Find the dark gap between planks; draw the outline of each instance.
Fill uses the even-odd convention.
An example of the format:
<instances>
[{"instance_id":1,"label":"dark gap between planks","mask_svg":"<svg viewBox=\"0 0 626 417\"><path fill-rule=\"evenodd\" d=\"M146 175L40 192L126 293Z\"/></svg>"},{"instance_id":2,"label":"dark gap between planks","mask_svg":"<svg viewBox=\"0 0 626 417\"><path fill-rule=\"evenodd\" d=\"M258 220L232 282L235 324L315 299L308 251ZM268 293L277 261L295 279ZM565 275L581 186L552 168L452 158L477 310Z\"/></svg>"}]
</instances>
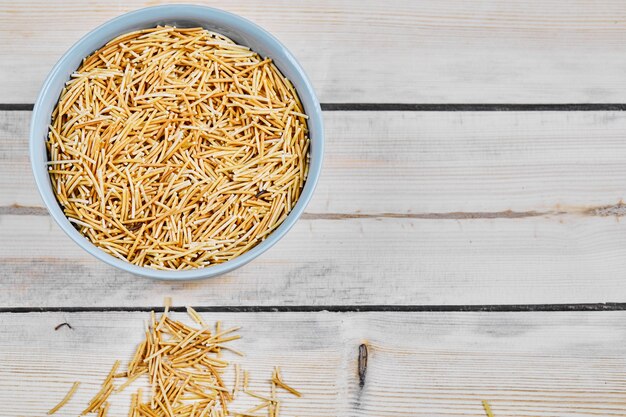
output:
<instances>
[{"instance_id":1,"label":"dark gap between planks","mask_svg":"<svg viewBox=\"0 0 626 417\"><path fill-rule=\"evenodd\" d=\"M249 313L278 312L384 312L492 312L496 313L503 312L542 312L605 311L626 311L626 303L578 303L576 304L523 304L501 305L318 305L270 306L193 306L196 311L203 312ZM159 312L165 309L161 306L133 307L122 307L8 307L0 308L0 313L37 313L60 312L70 313L79 312L147 312L152 311ZM169 311L180 312L186 312L186 306L171 307Z\"/></svg>"},{"instance_id":2,"label":"dark gap between planks","mask_svg":"<svg viewBox=\"0 0 626 417\"><path fill-rule=\"evenodd\" d=\"M503 103L484 103L480 104L470 103L433 104L423 103L322 103L321 108L325 111L436 111L444 112L447 111L481 111L485 112L490 111L626 111L626 103L574 103L552 104L525 104ZM31 103L0 103L0 111L32 111L34 105Z\"/></svg>"},{"instance_id":3,"label":"dark gap between planks","mask_svg":"<svg viewBox=\"0 0 626 417\"><path fill-rule=\"evenodd\" d=\"M322 103L321 106L323 111L394 111L453 112L457 111L464 112L479 111L483 112L496 111L626 111L626 103L597 103L531 104L495 103L481 103L479 104L471 103L430 104L414 103Z\"/></svg>"}]
</instances>

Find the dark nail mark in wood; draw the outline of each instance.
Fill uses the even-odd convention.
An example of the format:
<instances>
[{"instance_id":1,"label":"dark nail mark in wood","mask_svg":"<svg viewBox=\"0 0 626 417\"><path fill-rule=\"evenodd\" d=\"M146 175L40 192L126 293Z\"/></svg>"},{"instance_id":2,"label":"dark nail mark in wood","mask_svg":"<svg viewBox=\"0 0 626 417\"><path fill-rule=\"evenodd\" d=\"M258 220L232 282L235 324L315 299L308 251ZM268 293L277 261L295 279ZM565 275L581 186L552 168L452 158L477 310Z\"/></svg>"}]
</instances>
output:
<instances>
[{"instance_id":1,"label":"dark nail mark in wood","mask_svg":"<svg viewBox=\"0 0 626 417\"><path fill-rule=\"evenodd\" d=\"M367 367L368 353L368 349L366 344L360 344L358 351L358 367L359 385L362 390L363 386L364 388L366 375Z\"/></svg>"},{"instance_id":2,"label":"dark nail mark in wood","mask_svg":"<svg viewBox=\"0 0 626 417\"><path fill-rule=\"evenodd\" d=\"M69 323L65 322L63 322L55 327L54 330L57 331L62 327L64 326L68 327L68 328L73 330L73 328Z\"/></svg>"}]
</instances>

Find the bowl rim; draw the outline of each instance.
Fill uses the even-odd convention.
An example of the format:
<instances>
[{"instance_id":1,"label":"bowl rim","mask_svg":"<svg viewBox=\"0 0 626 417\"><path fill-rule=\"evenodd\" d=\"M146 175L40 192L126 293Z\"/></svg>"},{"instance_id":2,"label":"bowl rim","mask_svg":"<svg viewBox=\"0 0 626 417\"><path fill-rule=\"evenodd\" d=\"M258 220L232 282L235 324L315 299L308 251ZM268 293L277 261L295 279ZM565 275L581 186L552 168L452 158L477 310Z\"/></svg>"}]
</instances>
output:
<instances>
[{"instance_id":1,"label":"bowl rim","mask_svg":"<svg viewBox=\"0 0 626 417\"><path fill-rule=\"evenodd\" d=\"M303 213L313 194L320 175L324 150L324 129L321 108L313 87L304 70L290 51L275 37L258 25L240 16L213 7L186 4L164 5L143 8L126 13L109 20L84 35L65 52L49 72L41 88L32 111L29 135L29 150L32 170L38 190L50 215L66 234L83 249L96 258L121 270L140 276L161 280L172 280L176 281L204 279L224 274L242 266L259 256L273 246L288 232ZM244 26L265 44L274 49L280 50L284 59L281 64L290 66L299 79L299 87L294 86L301 99L306 95L310 108L305 109L310 123L315 123L318 127L315 137L310 133L311 146L308 175L301 194L296 204L281 225L253 248L231 260L211 266L187 270L161 270L135 265L106 253L83 236L71 223L63 212L59 203L54 195L46 167L38 164L41 153L41 141L46 138L35 137L35 130L44 119L48 124L52 114L42 109L44 99L51 94L52 84L66 71L67 61L74 57L75 51L102 32L119 25L143 24L142 19L157 14L165 21L168 15L182 12L199 14L197 20L210 22L212 18L232 22L233 26ZM48 155L43 155L45 161ZM112 39L105 39L105 43Z\"/></svg>"}]
</instances>

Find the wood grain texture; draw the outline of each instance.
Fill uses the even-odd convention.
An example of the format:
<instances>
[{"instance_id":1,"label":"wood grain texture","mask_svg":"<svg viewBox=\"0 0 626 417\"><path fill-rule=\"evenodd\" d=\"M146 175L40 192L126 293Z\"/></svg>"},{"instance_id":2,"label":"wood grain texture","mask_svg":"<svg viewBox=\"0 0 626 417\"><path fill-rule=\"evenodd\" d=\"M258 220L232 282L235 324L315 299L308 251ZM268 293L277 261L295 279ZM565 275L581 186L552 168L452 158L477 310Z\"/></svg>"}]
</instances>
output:
<instances>
[{"instance_id":1,"label":"wood grain texture","mask_svg":"<svg viewBox=\"0 0 626 417\"><path fill-rule=\"evenodd\" d=\"M421 215L455 213L482 213L487 216L503 212L580 213L595 207L615 204L626 197L624 182L626 175L626 112L324 112L327 144L322 176L307 212L322 214L379 214L384 213ZM28 128L30 111L0 111L0 208L15 205L43 208L32 178L28 157Z\"/></svg>"},{"instance_id":2,"label":"wood grain texture","mask_svg":"<svg viewBox=\"0 0 626 417\"><path fill-rule=\"evenodd\" d=\"M321 100L327 102L481 103L523 103L626 102L626 59L623 53L623 39L626 34L626 11L621 1L565 0L531 1L518 0L503 2L484 0L468 2L463 0L425 1L396 0L391 2L310 0L296 3L285 0L273 2L236 0L228 2L207 0L203 4L225 9L251 19L277 36L296 56L310 75ZM124 12L151 5L174 2L139 0L119 1L75 0L53 1L31 0L21 1L1 0L0 8L0 102L29 103L34 101L40 85L56 60L81 36L101 23Z\"/></svg>"},{"instance_id":3,"label":"wood grain texture","mask_svg":"<svg viewBox=\"0 0 626 417\"><path fill-rule=\"evenodd\" d=\"M579 303L622 301L626 299L625 272L626 223L611 217L589 217L563 216L559 218L534 217L521 219L474 219L470 220L386 218L350 219L302 219L276 246L248 265L229 274L203 281L183 283L158 282L125 274L89 256L66 236L48 216L2 215L0 222L0 307L123 306L131 307L160 305L164 294L175 296L179 303L213 305L324 305L393 304L434 305Z\"/></svg>"},{"instance_id":4,"label":"wood grain texture","mask_svg":"<svg viewBox=\"0 0 626 417\"><path fill-rule=\"evenodd\" d=\"M410 416L439 417L461 416L484 417L481 400L489 400L496 417L539 417L626 416L626 367L623 359L626 354L625 312L577 313L330 313L251 313L203 314L208 321L222 320L225 326L242 325L242 339L232 345L248 354L239 360L250 371L254 387L261 391L273 365L280 365L287 380L303 392L304 397L296 400L284 394L283 416L391 417ZM83 381L75 397L58 415L62 417L76 416L94 393L115 359L128 360L141 335L148 313L86 313L0 314L0 408L5 416L40 417L62 397L73 381ZM367 346L368 358L361 389L357 372L357 357L361 343ZM121 395L110 415L122 416L125 397ZM60 322L70 322L73 328L54 329Z\"/></svg>"}]
</instances>

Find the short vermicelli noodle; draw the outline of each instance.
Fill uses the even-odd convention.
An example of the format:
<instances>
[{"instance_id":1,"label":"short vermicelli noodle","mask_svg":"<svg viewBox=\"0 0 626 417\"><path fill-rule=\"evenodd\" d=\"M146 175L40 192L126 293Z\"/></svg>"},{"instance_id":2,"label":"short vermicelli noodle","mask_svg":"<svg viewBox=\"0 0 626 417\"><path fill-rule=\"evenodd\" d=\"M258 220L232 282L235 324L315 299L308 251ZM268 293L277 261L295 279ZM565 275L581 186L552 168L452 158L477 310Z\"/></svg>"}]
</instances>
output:
<instances>
[{"instance_id":1,"label":"short vermicelli noodle","mask_svg":"<svg viewBox=\"0 0 626 417\"><path fill-rule=\"evenodd\" d=\"M109 254L137 265L160 269L192 269L225 262L249 250L262 241L283 222L298 200L307 176L309 161L309 141L306 116L294 88L271 61L221 35L199 28L177 28L165 26L125 34L113 40L86 58L67 84L52 115L48 141L49 172L55 194L67 217L87 239Z\"/></svg>"}]
</instances>

